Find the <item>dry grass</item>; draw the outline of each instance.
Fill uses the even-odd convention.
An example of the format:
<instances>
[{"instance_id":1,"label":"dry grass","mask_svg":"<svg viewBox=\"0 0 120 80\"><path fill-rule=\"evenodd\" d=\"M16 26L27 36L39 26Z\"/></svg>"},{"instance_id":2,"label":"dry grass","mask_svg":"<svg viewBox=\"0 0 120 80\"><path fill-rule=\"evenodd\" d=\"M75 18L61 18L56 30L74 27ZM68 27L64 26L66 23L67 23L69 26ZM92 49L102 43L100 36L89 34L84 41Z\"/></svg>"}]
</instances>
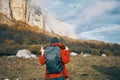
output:
<instances>
[{"instance_id":1,"label":"dry grass","mask_svg":"<svg viewBox=\"0 0 120 80\"><path fill-rule=\"evenodd\" d=\"M39 74L43 74L44 67L40 66L38 59L28 59L18 58L14 57L14 58L3 57L1 58L0 59L0 66L1 64L0 69L0 80L3 78L8 78L12 80L16 80L14 79L19 78L21 80L32 80L40 78L44 77L43 76Z\"/></svg>"},{"instance_id":2,"label":"dry grass","mask_svg":"<svg viewBox=\"0 0 120 80\"><path fill-rule=\"evenodd\" d=\"M120 58L118 57L112 56L104 58L106 57L102 57L96 56L86 57L82 57L78 56L73 58L71 58L71 62L67 65L69 69L70 74L70 78L74 80L116 80L120 79L119 74L120 76L119 70L120 72L120 63L119 65L120 61ZM114 75L111 75L112 74Z\"/></svg>"},{"instance_id":3,"label":"dry grass","mask_svg":"<svg viewBox=\"0 0 120 80\"><path fill-rule=\"evenodd\" d=\"M66 65L69 71L70 75L70 80L120 80L120 57L115 56L111 56L104 58L106 57L95 56L85 57L77 56L73 56L75 57L71 57L71 59L70 63ZM39 59L27 59L19 58L13 57L15 58L10 58L6 56L2 56L4 57L0 57L0 80L4 78L8 78L12 80L16 80L16 78L19 78L21 80L43 80L43 75L45 70L45 66L41 66L39 63Z\"/></svg>"}]
</instances>

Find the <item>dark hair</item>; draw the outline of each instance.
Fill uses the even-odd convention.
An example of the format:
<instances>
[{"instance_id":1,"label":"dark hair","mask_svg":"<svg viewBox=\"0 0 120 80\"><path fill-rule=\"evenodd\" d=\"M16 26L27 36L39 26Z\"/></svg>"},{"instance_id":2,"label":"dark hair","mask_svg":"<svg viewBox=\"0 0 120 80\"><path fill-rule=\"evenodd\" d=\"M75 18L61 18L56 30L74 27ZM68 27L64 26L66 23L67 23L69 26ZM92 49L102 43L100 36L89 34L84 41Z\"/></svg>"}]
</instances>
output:
<instances>
[{"instance_id":1,"label":"dark hair","mask_svg":"<svg viewBox=\"0 0 120 80\"><path fill-rule=\"evenodd\" d=\"M57 37L53 37L51 40L51 43L59 43L59 39Z\"/></svg>"}]
</instances>

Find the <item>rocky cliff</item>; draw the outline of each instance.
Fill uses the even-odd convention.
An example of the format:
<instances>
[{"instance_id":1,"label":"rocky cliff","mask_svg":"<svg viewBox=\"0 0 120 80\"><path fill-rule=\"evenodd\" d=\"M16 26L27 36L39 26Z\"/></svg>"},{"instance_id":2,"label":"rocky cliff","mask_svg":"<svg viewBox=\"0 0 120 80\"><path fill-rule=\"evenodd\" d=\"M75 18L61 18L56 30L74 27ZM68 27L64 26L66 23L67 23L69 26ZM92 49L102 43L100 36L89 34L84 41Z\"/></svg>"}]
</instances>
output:
<instances>
[{"instance_id":1,"label":"rocky cliff","mask_svg":"<svg viewBox=\"0 0 120 80\"><path fill-rule=\"evenodd\" d=\"M31 5L29 0L0 0L0 13L1 13L5 14L8 18L12 20L16 20L23 21L30 24L31 25L37 26L41 28L43 27L43 19L42 12L41 12L39 7L39 11L38 8L36 8Z\"/></svg>"},{"instance_id":2,"label":"rocky cliff","mask_svg":"<svg viewBox=\"0 0 120 80\"><path fill-rule=\"evenodd\" d=\"M56 19L50 16L46 13L39 7L35 7L30 0L0 0L0 13L4 14L11 20L18 21L22 21L29 24L33 26L37 26L37 27L41 28L50 32L52 31L58 34L65 35L73 37L75 37L74 32L74 30L71 25L70 25L66 23Z\"/></svg>"},{"instance_id":3,"label":"rocky cliff","mask_svg":"<svg viewBox=\"0 0 120 80\"><path fill-rule=\"evenodd\" d=\"M10 1L8 0L0 0L0 13L2 13L6 15L7 17L11 19L11 15L9 14L11 14L10 9Z\"/></svg>"}]
</instances>

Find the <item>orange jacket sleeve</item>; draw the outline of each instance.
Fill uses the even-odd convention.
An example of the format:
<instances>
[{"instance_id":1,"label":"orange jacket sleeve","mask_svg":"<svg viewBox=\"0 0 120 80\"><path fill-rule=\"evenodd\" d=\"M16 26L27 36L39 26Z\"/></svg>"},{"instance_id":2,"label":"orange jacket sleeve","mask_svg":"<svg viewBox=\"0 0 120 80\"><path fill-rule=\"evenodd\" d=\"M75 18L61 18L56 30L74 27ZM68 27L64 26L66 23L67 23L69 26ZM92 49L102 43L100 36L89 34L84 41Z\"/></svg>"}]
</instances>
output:
<instances>
[{"instance_id":1,"label":"orange jacket sleeve","mask_svg":"<svg viewBox=\"0 0 120 80\"><path fill-rule=\"evenodd\" d=\"M62 61L65 65L66 64L70 61L70 51L68 50L61 50Z\"/></svg>"},{"instance_id":2,"label":"orange jacket sleeve","mask_svg":"<svg viewBox=\"0 0 120 80\"><path fill-rule=\"evenodd\" d=\"M39 60L42 66L43 65L45 64L45 60L44 55L41 55L39 58Z\"/></svg>"}]
</instances>

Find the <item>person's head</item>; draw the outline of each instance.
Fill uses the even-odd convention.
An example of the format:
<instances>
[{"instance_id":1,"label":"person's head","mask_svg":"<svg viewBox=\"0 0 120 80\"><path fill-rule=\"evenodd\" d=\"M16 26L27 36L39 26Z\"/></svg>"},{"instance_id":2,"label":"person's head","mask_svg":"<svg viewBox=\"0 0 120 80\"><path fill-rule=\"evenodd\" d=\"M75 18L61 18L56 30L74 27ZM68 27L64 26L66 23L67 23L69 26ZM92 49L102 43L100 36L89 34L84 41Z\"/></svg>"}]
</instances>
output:
<instances>
[{"instance_id":1,"label":"person's head","mask_svg":"<svg viewBox=\"0 0 120 80\"><path fill-rule=\"evenodd\" d=\"M57 37L53 37L51 40L51 44L54 43L59 43L59 39Z\"/></svg>"}]
</instances>

